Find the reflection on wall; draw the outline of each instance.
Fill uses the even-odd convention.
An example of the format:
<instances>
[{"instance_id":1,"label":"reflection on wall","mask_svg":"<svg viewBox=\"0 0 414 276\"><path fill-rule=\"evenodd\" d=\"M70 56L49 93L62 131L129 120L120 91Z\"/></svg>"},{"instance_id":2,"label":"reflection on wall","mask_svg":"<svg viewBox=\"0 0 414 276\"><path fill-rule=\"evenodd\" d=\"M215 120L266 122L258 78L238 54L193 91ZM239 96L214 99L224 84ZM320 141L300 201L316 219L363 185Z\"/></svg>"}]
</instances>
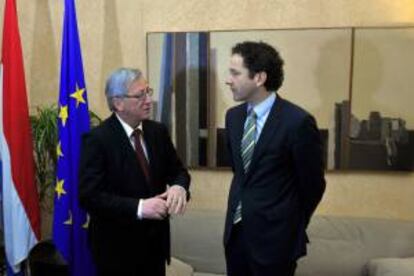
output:
<instances>
[{"instance_id":1,"label":"reflection on wall","mask_svg":"<svg viewBox=\"0 0 414 276\"><path fill-rule=\"evenodd\" d=\"M325 163L328 170L347 169L372 170L413 170L414 164L413 138L414 112L411 108L400 109L399 106L414 102L414 77L414 28L340 28L336 29L319 29L185 33L163 34L164 39L160 39L160 34L148 34L149 80L159 93L159 114L168 110L171 130L180 157L191 167L229 167L229 159L225 138L224 119L226 110L235 104L225 83L228 72L228 63L232 46L241 41L250 40L267 42L277 48L285 62L285 81L278 94L308 110L317 120L324 148ZM170 77L170 100L162 102L165 97L165 66L165 54L158 50L164 48L156 45L164 43L168 34L172 39L172 49ZM405 95L403 101L399 94Z\"/></svg>"}]
</instances>

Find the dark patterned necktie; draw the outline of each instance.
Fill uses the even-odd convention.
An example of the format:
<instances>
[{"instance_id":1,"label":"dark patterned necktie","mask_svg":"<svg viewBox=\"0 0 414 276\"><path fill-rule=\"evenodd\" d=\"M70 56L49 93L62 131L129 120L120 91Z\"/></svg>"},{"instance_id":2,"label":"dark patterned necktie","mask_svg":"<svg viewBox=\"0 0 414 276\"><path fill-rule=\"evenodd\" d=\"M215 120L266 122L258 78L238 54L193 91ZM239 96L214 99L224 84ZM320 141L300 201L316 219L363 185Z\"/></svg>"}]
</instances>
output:
<instances>
[{"instance_id":1,"label":"dark patterned necktie","mask_svg":"<svg viewBox=\"0 0 414 276\"><path fill-rule=\"evenodd\" d=\"M150 182L150 176L149 165L144 153L144 151L141 142L142 131L139 129L135 129L132 135L134 138L134 142L136 155L139 163L147 181Z\"/></svg>"},{"instance_id":2,"label":"dark patterned necktie","mask_svg":"<svg viewBox=\"0 0 414 276\"><path fill-rule=\"evenodd\" d=\"M246 120L243 136L241 143L241 155L243 163L243 167L246 174L247 173L250 165L253 154L256 141L255 142L256 134L256 125L257 117L256 113L252 110L249 114ZM242 220L242 216L241 212L242 206L241 201L239 201L238 205L235 212L233 219L233 223L237 223Z\"/></svg>"}]
</instances>

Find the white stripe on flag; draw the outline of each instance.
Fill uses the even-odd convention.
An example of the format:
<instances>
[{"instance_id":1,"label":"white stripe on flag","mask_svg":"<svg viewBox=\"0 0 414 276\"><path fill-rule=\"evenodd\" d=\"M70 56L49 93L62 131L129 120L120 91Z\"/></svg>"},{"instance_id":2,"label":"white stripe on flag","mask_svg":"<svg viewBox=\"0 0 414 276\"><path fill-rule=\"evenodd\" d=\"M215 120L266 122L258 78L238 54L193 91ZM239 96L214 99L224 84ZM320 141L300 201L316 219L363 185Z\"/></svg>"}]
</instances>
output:
<instances>
[{"instance_id":1,"label":"white stripe on flag","mask_svg":"<svg viewBox=\"0 0 414 276\"><path fill-rule=\"evenodd\" d=\"M27 258L30 250L37 242L36 237L32 229L28 218L20 198L16 190L12 179L10 154L7 142L5 138L3 126L3 68L0 64L0 152L2 163L2 180L3 212L4 238L7 260L15 273L20 272L20 263Z\"/></svg>"}]
</instances>

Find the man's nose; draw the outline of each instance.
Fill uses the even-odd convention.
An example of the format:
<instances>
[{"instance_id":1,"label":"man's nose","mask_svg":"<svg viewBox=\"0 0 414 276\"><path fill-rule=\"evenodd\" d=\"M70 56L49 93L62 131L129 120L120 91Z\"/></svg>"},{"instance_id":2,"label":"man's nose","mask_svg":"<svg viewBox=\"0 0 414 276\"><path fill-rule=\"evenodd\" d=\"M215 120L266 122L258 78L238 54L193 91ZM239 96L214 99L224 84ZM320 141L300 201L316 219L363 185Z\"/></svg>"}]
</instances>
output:
<instances>
[{"instance_id":1,"label":"man's nose","mask_svg":"<svg viewBox=\"0 0 414 276\"><path fill-rule=\"evenodd\" d=\"M146 95L145 99L145 103L150 104L153 102L152 96L148 95Z\"/></svg>"}]
</instances>

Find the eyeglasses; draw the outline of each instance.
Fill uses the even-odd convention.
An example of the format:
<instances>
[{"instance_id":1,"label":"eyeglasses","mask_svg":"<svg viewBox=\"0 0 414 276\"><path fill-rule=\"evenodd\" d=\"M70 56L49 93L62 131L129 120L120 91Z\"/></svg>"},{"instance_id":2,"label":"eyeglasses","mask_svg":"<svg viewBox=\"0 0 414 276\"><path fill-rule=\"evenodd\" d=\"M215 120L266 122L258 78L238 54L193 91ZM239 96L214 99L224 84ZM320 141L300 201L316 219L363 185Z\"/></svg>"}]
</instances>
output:
<instances>
[{"instance_id":1,"label":"eyeglasses","mask_svg":"<svg viewBox=\"0 0 414 276\"><path fill-rule=\"evenodd\" d=\"M136 95L130 95L126 94L119 97L126 98L134 98L138 100L142 100L143 99L147 96L151 97L153 94L153 89L149 87L148 87L143 90L142 91L140 94Z\"/></svg>"}]
</instances>

